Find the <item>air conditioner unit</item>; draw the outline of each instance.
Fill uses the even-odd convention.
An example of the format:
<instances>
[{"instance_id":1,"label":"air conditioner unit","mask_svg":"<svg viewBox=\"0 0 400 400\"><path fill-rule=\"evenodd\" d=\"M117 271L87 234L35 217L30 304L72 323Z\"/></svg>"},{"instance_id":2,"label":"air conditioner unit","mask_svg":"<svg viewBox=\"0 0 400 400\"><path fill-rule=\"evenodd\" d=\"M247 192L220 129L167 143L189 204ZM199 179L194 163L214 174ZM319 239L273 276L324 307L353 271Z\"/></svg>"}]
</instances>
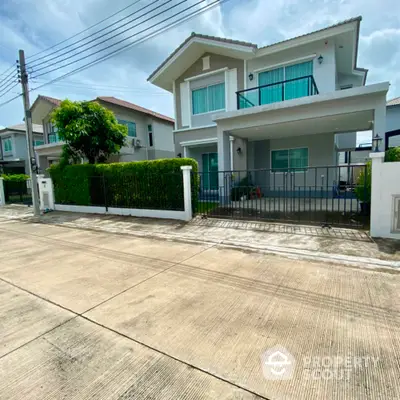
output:
<instances>
[{"instance_id":1,"label":"air conditioner unit","mask_svg":"<svg viewBox=\"0 0 400 400\"><path fill-rule=\"evenodd\" d=\"M134 138L132 140L132 146L136 148L138 148L142 147L141 144L141 143L140 139Z\"/></svg>"}]
</instances>

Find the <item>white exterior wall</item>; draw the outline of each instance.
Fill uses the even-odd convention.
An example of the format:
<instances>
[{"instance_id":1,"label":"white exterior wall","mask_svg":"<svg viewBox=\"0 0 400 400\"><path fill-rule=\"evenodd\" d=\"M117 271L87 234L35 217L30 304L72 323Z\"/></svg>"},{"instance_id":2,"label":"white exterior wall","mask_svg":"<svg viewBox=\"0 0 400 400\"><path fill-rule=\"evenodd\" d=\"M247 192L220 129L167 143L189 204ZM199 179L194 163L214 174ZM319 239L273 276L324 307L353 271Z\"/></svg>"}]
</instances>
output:
<instances>
[{"instance_id":1,"label":"white exterior wall","mask_svg":"<svg viewBox=\"0 0 400 400\"><path fill-rule=\"evenodd\" d=\"M309 60L302 60L302 58L315 54L313 61L313 74L319 93L328 93L336 90L336 72L335 49L333 40L327 40L327 45L324 40L314 44L305 45L283 51L278 53L257 58L247 61L247 68L246 83L248 89L258 86L257 70L264 69L272 69L276 66L283 66L283 63L294 64ZM317 59L321 54L324 59L320 65ZM248 77L250 73L254 73L254 78L251 82Z\"/></svg>"},{"instance_id":2,"label":"white exterior wall","mask_svg":"<svg viewBox=\"0 0 400 400\"><path fill-rule=\"evenodd\" d=\"M168 123L164 123L157 120L153 120L148 124L152 124L153 132L153 147L157 150L168 151L174 153L175 149L173 138L173 124ZM148 139L146 142L148 146Z\"/></svg>"},{"instance_id":3,"label":"white exterior wall","mask_svg":"<svg viewBox=\"0 0 400 400\"><path fill-rule=\"evenodd\" d=\"M400 239L400 229L396 231L395 220L395 215L397 211L397 218L400 218L400 209L396 208L395 199L400 197L400 181L398 177L400 173L400 162L393 162L387 163L383 162L384 156L384 152L380 153L371 153L372 163L371 207L371 226L370 231L372 237L378 237ZM400 227L399 221L396 226Z\"/></svg>"}]
</instances>

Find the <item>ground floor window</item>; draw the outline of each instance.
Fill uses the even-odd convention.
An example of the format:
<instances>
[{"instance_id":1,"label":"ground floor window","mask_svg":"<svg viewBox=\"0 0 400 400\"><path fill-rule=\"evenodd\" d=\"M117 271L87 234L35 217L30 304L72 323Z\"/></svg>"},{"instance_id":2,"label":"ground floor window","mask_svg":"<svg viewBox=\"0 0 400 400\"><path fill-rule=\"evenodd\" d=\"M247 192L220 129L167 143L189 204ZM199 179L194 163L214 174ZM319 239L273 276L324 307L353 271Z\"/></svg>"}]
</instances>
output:
<instances>
[{"instance_id":1,"label":"ground floor window","mask_svg":"<svg viewBox=\"0 0 400 400\"><path fill-rule=\"evenodd\" d=\"M203 189L208 190L218 190L218 153L203 153L202 156L202 165L203 169L202 178L203 180L201 184Z\"/></svg>"},{"instance_id":2,"label":"ground floor window","mask_svg":"<svg viewBox=\"0 0 400 400\"><path fill-rule=\"evenodd\" d=\"M271 150L271 168L274 170L294 169L303 170L308 167L309 159L308 148L296 148L292 149Z\"/></svg>"}]
</instances>

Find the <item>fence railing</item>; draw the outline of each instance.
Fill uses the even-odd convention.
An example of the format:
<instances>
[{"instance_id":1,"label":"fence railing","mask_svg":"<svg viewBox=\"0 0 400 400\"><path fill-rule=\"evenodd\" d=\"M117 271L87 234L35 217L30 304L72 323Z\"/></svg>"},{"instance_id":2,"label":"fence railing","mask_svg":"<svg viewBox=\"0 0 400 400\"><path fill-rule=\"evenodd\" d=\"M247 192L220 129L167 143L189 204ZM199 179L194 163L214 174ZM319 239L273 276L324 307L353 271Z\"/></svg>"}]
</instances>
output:
<instances>
[{"instance_id":1,"label":"fence railing","mask_svg":"<svg viewBox=\"0 0 400 400\"><path fill-rule=\"evenodd\" d=\"M5 202L10 204L13 203L19 203L28 205L32 205L32 196L30 187L28 187L28 181L21 181L3 180L4 190Z\"/></svg>"},{"instance_id":2,"label":"fence railing","mask_svg":"<svg viewBox=\"0 0 400 400\"><path fill-rule=\"evenodd\" d=\"M287 169L269 169L214 172L200 173L200 184L198 213L213 216L227 218L273 220L322 224L361 226L368 224L370 198L371 194L369 184L367 180L367 167L364 163L358 165L297 168ZM211 187L209 183L217 181L217 185ZM360 173L363 178L359 179Z\"/></svg>"},{"instance_id":3,"label":"fence railing","mask_svg":"<svg viewBox=\"0 0 400 400\"><path fill-rule=\"evenodd\" d=\"M319 94L313 75L303 77L290 79L282 81L236 92L237 96L237 108L238 110L246 108L279 102L287 100Z\"/></svg>"}]
</instances>

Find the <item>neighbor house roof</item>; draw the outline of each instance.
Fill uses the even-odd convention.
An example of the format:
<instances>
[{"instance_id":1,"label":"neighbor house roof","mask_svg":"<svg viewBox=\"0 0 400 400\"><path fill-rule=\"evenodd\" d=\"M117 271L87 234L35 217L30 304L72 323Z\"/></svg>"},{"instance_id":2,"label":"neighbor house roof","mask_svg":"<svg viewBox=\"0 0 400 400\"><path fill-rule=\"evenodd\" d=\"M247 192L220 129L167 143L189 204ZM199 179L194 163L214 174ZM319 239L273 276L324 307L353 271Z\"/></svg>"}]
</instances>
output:
<instances>
[{"instance_id":1,"label":"neighbor house roof","mask_svg":"<svg viewBox=\"0 0 400 400\"><path fill-rule=\"evenodd\" d=\"M129 102L122 100L118 99L114 97L100 96L102 97L97 97L96 101L97 100L98 100L116 105L134 110L140 112L144 113L151 116L168 122L173 124L175 122L174 119L164 115L145 108Z\"/></svg>"},{"instance_id":2,"label":"neighbor house roof","mask_svg":"<svg viewBox=\"0 0 400 400\"><path fill-rule=\"evenodd\" d=\"M400 105L400 97L398 97L393 99L392 99L387 102L387 106L393 106Z\"/></svg>"},{"instance_id":3,"label":"neighbor house roof","mask_svg":"<svg viewBox=\"0 0 400 400\"><path fill-rule=\"evenodd\" d=\"M18 124L11 126L6 127L2 129L0 129L0 133L7 131L12 131L25 132L26 130L25 122L20 124ZM33 133L41 134L43 133L43 129L42 125L36 124L32 124L33 128Z\"/></svg>"}]
</instances>

